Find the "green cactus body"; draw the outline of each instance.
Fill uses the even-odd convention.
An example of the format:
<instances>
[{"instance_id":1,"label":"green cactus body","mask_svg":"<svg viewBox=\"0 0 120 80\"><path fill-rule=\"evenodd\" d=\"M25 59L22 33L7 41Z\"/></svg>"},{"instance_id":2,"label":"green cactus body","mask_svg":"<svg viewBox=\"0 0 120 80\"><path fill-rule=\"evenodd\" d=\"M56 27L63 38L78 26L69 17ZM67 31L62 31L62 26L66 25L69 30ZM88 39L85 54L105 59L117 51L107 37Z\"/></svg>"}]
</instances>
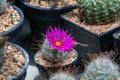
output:
<instances>
[{"instance_id":1,"label":"green cactus body","mask_svg":"<svg viewBox=\"0 0 120 80\"><path fill-rule=\"evenodd\" d=\"M118 80L119 75L120 77L119 70L119 69L117 65L115 64L109 59L105 57L100 58L102 57L98 57L98 58L94 60L90 63L86 69L85 74L86 80Z\"/></svg>"},{"instance_id":2,"label":"green cactus body","mask_svg":"<svg viewBox=\"0 0 120 80\"><path fill-rule=\"evenodd\" d=\"M74 80L76 79L72 76L66 73L60 72L62 73L57 73L50 77L50 80Z\"/></svg>"},{"instance_id":3,"label":"green cactus body","mask_svg":"<svg viewBox=\"0 0 120 80\"><path fill-rule=\"evenodd\" d=\"M4 13L5 12L8 5L7 2L7 0L0 0L0 15Z\"/></svg>"},{"instance_id":4,"label":"green cactus body","mask_svg":"<svg viewBox=\"0 0 120 80\"><path fill-rule=\"evenodd\" d=\"M80 20L89 24L104 24L108 23L112 21L114 21L120 17L120 0L79 0L79 14Z\"/></svg>"},{"instance_id":5,"label":"green cactus body","mask_svg":"<svg viewBox=\"0 0 120 80\"><path fill-rule=\"evenodd\" d=\"M68 54L70 53L66 52L62 53L63 52L58 52L57 50L51 49L49 45L47 40L45 40L41 49L41 51L42 51L45 58L47 60L50 62L51 62L55 63L63 61L68 58Z\"/></svg>"}]
</instances>

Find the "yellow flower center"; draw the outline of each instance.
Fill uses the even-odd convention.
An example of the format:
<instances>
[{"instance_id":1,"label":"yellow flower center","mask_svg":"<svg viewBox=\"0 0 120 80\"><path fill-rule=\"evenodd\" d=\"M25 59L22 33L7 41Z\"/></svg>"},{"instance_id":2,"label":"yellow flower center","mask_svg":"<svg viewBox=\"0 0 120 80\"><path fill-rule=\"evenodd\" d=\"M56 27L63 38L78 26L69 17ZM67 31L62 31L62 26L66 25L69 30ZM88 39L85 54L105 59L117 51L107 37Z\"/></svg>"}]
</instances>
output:
<instances>
[{"instance_id":1,"label":"yellow flower center","mask_svg":"<svg viewBox=\"0 0 120 80\"><path fill-rule=\"evenodd\" d=\"M60 45L61 47L61 42L60 41L56 41L55 44L55 45L59 47Z\"/></svg>"}]
</instances>

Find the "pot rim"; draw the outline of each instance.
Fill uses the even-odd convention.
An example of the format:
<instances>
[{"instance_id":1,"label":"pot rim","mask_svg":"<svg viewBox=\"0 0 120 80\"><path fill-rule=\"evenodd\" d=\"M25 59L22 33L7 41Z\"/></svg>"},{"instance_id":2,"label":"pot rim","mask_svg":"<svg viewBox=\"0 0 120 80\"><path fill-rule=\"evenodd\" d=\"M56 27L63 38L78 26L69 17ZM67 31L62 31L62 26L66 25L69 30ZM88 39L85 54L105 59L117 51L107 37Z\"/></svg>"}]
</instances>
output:
<instances>
[{"instance_id":1,"label":"pot rim","mask_svg":"<svg viewBox=\"0 0 120 80\"><path fill-rule=\"evenodd\" d=\"M54 68L55 67L63 67L61 66L45 66L37 63L36 58L36 57L39 53L38 54L39 50L34 56L34 60L37 65L44 67ZM73 63L77 61L78 57L78 54L76 50L74 48L73 50L76 55L75 59L73 59L75 60L69 63L70 64L63 65L64 68L64 66L68 66L68 65Z\"/></svg>"}]
</instances>

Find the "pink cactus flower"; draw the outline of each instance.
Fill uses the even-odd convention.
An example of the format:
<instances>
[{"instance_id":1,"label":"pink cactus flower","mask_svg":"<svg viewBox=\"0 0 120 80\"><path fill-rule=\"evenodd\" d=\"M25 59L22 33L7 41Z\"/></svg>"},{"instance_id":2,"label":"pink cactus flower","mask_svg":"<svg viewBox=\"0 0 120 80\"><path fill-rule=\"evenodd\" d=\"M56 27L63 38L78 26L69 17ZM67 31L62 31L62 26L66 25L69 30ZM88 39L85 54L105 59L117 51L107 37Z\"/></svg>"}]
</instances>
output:
<instances>
[{"instance_id":1,"label":"pink cactus flower","mask_svg":"<svg viewBox=\"0 0 120 80\"><path fill-rule=\"evenodd\" d=\"M71 35L72 34L68 34L67 31L63 30L64 29L60 30L61 29L54 27L56 28L51 28L47 31L46 36L46 38L48 42L50 47L54 49L59 51L60 52L68 52L72 51L72 49L75 45L75 43L74 45L75 41Z\"/></svg>"}]
</instances>

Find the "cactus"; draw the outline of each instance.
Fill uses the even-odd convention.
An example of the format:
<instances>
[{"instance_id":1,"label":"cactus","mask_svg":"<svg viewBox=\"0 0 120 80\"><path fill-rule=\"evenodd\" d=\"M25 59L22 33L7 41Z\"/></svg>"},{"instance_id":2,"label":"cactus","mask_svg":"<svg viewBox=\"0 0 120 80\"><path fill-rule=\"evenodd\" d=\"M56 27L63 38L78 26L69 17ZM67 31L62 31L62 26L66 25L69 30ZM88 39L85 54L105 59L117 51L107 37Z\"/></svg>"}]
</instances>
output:
<instances>
[{"instance_id":1,"label":"cactus","mask_svg":"<svg viewBox=\"0 0 120 80\"><path fill-rule=\"evenodd\" d=\"M7 0L0 0L0 15L4 13L8 5Z\"/></svg>"},{"instance_id":2,"label":"cactus","mask_svg":"<svg viewBox=\"0 0 120 80\"><path fill-rule=\"evenodd\" d=\"M119 76L120 76L119 71L119 67L114 63L107 57L99 57L94 60L89 64L88 65L84 74L86 79L87 80L118 80Z\"/></svg>"},{"instance_id":3,"label":"cactus","mask_svg":"<svg viewBox=\"0 0 120 80\"><path fill-rule=\"evenodd\" d=\"M7 39L7 37L4 37L0 36L0 65L2 62L4 57L5 51L5 47Z\"/></svg>"},{"instance_id":4,"label":"cactus","mask_svg":"<svg viewBox=\"0 0 120 80\"><path fill-rule=\"evenodd\" d=\"M50 77L50 80L74 80L76 79L72 76L66 73L62 72L61 73L57 73Z\"/></svg>"},{"instance_id":5,"label":"cactus","mask_svg":"<svg viewBox=\"0 0 120 80\"><path fill-rule=\"evenodd\" d=\"M97 24L104 24L114 21L120 17L120 0L80 0L78 1L79 5L79 16L80 20L87 23L92 25Z\"/></svg>"},{"instance_id":6,"label":"cactus","mask_svg":"<svg viewBox=\"0 0 120 80\"><path fill-rule=\"evenodd\" d=\"M66 52L62 53L64 52L58 52L58 51L51 48L50 47L47 40L45 40L41 49L42 53L43 52L45 59L49 61L50 62L56 63L64 60L67 59L68 56L66 56L70 53Z\"/></svg>"}]
</instances>

